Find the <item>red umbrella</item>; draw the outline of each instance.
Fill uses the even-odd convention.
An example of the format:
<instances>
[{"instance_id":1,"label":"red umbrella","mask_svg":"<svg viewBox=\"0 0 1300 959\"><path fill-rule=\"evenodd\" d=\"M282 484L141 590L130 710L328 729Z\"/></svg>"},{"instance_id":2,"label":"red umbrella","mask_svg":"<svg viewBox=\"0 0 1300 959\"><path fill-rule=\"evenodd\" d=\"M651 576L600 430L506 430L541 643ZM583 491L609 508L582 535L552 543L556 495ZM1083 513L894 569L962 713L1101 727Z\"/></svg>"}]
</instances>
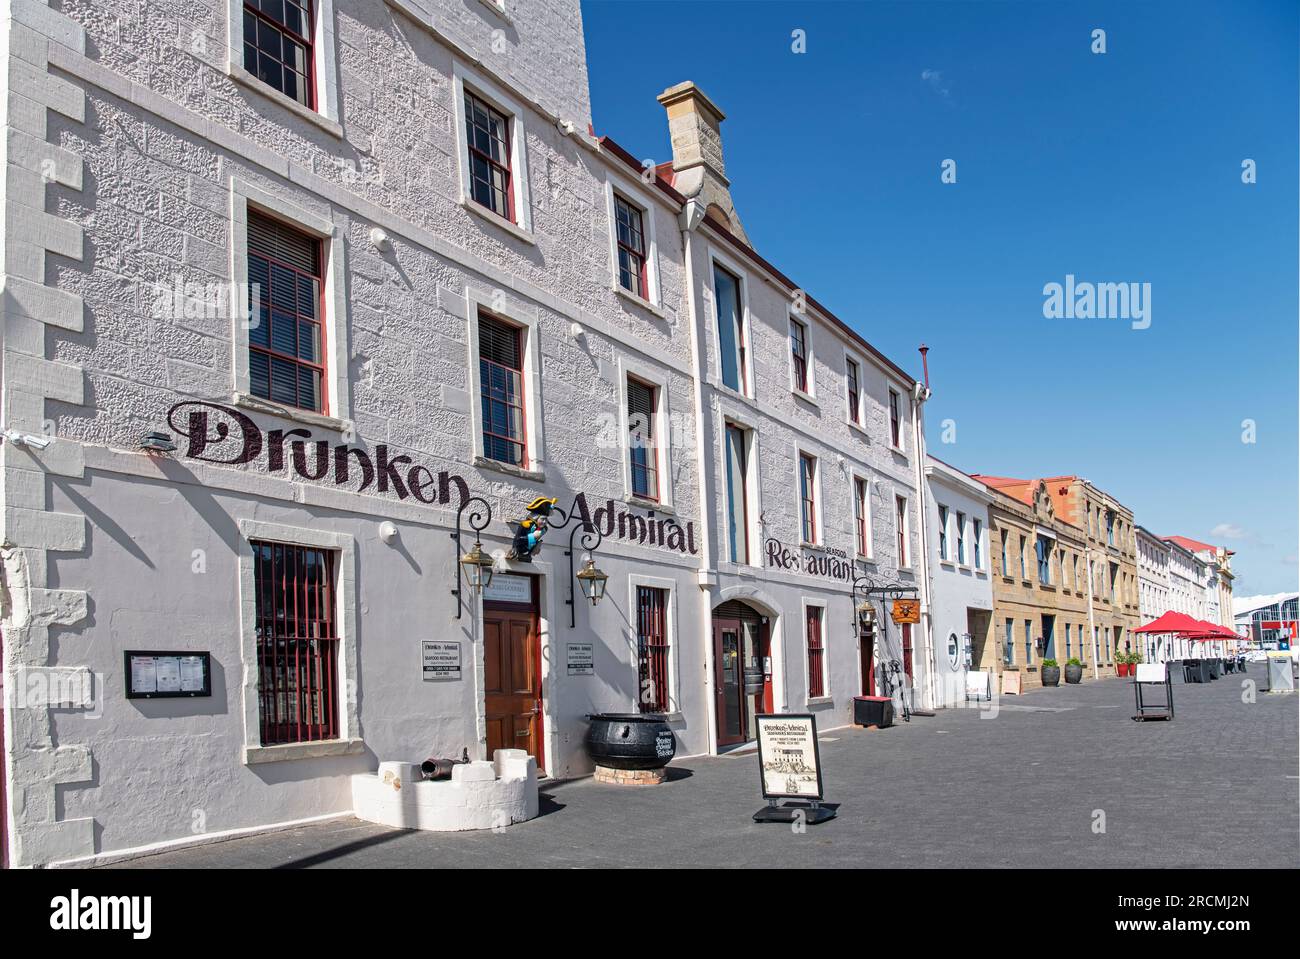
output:
<instances>
[{"instance_id":1,"label":"red umbrella","mask_svg":"<svg viewBox=\"0 0 1300 959\"><path fill-rule=\"evenodd\" d=\"M1202 623L1183 613L1168 611L1150 623L1135 629L1135 633L1202 633L1206 624Z\"/></svg>"}]
</instances>

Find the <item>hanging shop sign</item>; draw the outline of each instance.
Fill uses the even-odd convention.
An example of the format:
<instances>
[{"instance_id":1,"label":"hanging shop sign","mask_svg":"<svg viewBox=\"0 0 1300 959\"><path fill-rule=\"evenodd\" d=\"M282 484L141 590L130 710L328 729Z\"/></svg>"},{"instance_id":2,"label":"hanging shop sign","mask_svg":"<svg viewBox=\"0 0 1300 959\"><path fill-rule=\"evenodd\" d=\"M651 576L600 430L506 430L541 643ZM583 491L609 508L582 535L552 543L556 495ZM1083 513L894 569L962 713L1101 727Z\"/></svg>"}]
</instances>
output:
<instances>
[{"instance_id":1,"label":"hanging shop sign","mask_svg":"<svg viewBox=\"0 0 1300 959\"><path fill-rule=\"evenodd\" d=\"M373 488L375 493L459 510L472 496L465 477L444 469L436 473L403 454L396 456L387 444L376 444L372 451L355 446L312 439L312 431L304 428L262 430L250 417L236 409L205 401L184 401L171 406L166 417L170 428L186 440L180 453L187 458L220 465L239 466L260 462L269 474L295 474L298 479L344 486L359 494ZM670 517L657 517L653 510L643 516L629 509L619 509L612 497L593 510L584 493L578 492L566 514L598 529L604 538L694 555L699 552L692 522L682 524Z\"/></svg>"},{"instance_id":2,"label":"hanging shop sign","mask_svg":"<svg viewBox=\"0 0 1300 959\"><path fill-rule=\"evenodd\" d=\"M774 538L768 538L766 542L766 561L768 567L785 570L842 582L852 582L855 575L855 565L844 550L826 547L791 547Z\"/></svg>"},{"instance_id":3,"label":"hanging shop sign","mask_svg":"<svg viewBox=\"0 0 1300 959\"><path fill-rule=\"evenodd\" d=\"M595 674L594 663L594 643L568 643L566 649L567 674L571 676L591 676Z\"/></svg>"},{"instance_id":4,"label":"hanging shop sign","mask_svg":"<svg viewBox=\"0 0 1300 959\"><path fill-rule=\"evenodd\" d=\"M210 653L202 652L124 651L124 671L127 699L211 697L211 674Z\"/></svg>"},{"instance_id":5,"label":"hanging shop sign","mask_svg":"<svg viewBox=\"0 0 1300 959\"><path fill-rule=\"evenodd\" d=\"M820 805L823 798L823 785L815 716L811 714L760 714L755 717L761 790L769 805L754 815L754 821L792 822L801 819L810 824L834 817L835 812ZM781 799L804 800L806 805L776 804Z\"/></svg>"},{"instance_id":6,"label":"hanging shop sign","mask_svg":"<svg viewBox=\"0 0 1300 959\"><path fill-rule=\"evenodd\" d=\"M424 681L460 680L462 676L461 659L461 645L459 641L421 641L423 676Z\"/></svg>"},{"instance_id":7,"label":"hanging shop sign","mask_svg":"<svg viewBox=\"0 0 1300 959\"><path fill-rule=\"evenodd\" d=\"M891 616L895 624L916 624L920 623L919 604L916 599L895 599L892 605Z\"/></svg>"}]
</instances>

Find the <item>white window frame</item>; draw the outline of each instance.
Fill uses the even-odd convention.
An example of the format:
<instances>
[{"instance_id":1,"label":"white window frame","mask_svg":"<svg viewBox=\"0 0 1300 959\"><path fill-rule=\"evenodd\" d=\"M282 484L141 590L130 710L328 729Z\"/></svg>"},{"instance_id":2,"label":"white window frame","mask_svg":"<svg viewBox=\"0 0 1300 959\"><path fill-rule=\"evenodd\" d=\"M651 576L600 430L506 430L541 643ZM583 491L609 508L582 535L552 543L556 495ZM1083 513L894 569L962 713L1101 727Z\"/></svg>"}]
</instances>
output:
<instances>
[{"instance_id":1,"label":"white window frame","mask_svg":"<svg viewBox=\"0 0 1300 959\"><path fill-rule=\"evenodd\" d=\"M465 288L470 404L473 435L473 466L496 470L538 481L544 480L545 455L541 417L542 401L540 366L540 324L535 310L531 312L506 298L496 297L492 291L480 290L467 284ZM479 343L478 320L480 309L507 322L524 329L523 386L525 397L525 436L527 461L523 469L486 457L483 440L482 393L479 372Z\"/></svg>"},{"instance_id":2,"label":"white window frame","mask_svg":"<svg viewBox=\"0 0 1300 959\"><path fill-rule=\"evenodd\" d=\"M673 509L671 449L671 412L669 404L668 380L664 374L654 368L621 356L618 362L618 397L625 500L650 509ZM654 440L658 463L659 500L650 500L633 493L629 435L627 385L629 376L642 381L656 389Z\"/></svg>"},{"instance_id":3,"label":"white window frame","mask_svg":"<svg viewBox=\"0 0 1300 959\"><path fill-rule=\"evenodd\" d=\"M725 524L722 533L724 548L725 562L740 567L761 567L763 563L760 516L762 508L760 485L758 481L760 466L759 460L760 450L759 431L756 423L730 411L722 418L723 441L717 444L719 448L718 475L725 481L728 453L725 438L725 429L727 425L735 426L744 432L746 439L746 460L748 467L744 484L746 529L749 548L748 561L731 561L730 556L730 545L726 538L727 534ZM730 506L723 498L724 518L729 515Z\"/></svg>"},{"instance_id":4,"label":"white window frame","mask_svg":"<svg viewBox=\"0 0 1300 959\"><path fill-rule=\"evenodd\" d=\"M357 652L357 627L356 544L352 535L307 527L297 527L243 518L238 524L240 538L238 563L241 645L243 668L244 763L248 765L267 762L359 754L365 750L360 735L358 704L356 694L359 671ZM337 557L334 621L338 624L340 651L337 691L341 709L338 718L340 735L338 739L265 746L261 742L261 728L257 634L255 559L251 543L254 539L333 551Z\"/></svg>"},{"instance_id":5,"label":"white window frame","mask_svg":"<svg viewBox=\"0 0 1300 959\"><path fill-rule=\"evenodd\" d=\"M852 506L852 520L853 524L852 535L856 559L874 562L874 532L872 526L872 507L871 502L873 487L870 474L850 467L850 498ZM856 483L859 480L863 481L865 488L864 513L864 522L867 544L867 553L858 552L857 533L857 510Z\"/></svg>"},{"instance_id":6,"label":"white window frame","mask_svg":"<svg viewBox=\"0 0 1300 959\"><path fill-rule=\"evenodd\" d=\"M805 597L801 598L801 616L799 624L802 648L804 653L802 667L804 679L805 702L809 705L820 705L833 702L833 695L831 691L830 650L828 643L828 606L824 601L814 600ZM823 696L815 697L810 695L809 647L807 637L807 627L808 611L811 607L822 610L819 620L823 674Z\"/></svg>"},{"instance_id":7,"label":"white window frame","mask_svg":"<svg viewBox=\"0 0 1300 959\"><path fill-rule=\"evenodd\" d=\"M936 501L937 513L937 521L936 528L939 534L939 560L944 563L951 563L951 545L952 539L950 529L950 521L952 517L952 510L947 506Z\"/></svg>"},{"instance_id":8,"label":"white window frame","mask_svg":"<svg viewBox=\"0 0 1300 959\"><path fill-rule=\"evenodd\" d=\"M341 138L343 133L339 120L339 84L334 29L334 0L313 0L314 22L312 44L316 110L309 108L262 81L244 66L243 53L244 44L243 23L244 0L227 0L227 75L243 86L288 109L296 115Z\"/></svg>"},{"instance_id":9,"label":"white window frame","mask_svg":"<svg viewBox=\"0 0 1300 959\"><path fill-rule=\"evenodd\" d=\"M531 244L536 242L533 230L528 180L527 155L523 109L496 85L457 60L452 61L453 123L456 137L459 205ZM472 94L500 111L509 119L512 204L516 220L512 222L474 200L469 189L470 179L467 134L465 128L465 92L467 87Z\"/></svg>"},{"instance_id":10,"label":"white window frame","mask_svg":"<svg viewBox=\"0 0 1300 959\"><path fill-rule=\"evenodd\" d=\"M790 389L795 395L808 402L816 403L815 369L813 341L813 325L806 315L802 318L790 312L787 316L787 334L786 349L788 361ZM796 381L792 341L793 327L797 324L803 329L806 370L805 376L806 389L799 388Z\"/></svg>"},{"instance_id":11,"label":"white window frame","mask_svg":"<svg viewBox=\"0 0 1300 959\"><path fill-rule=\"evenodd\" d=\"M682 717L679 706L680 680L679 673L677 595L676 580L630 573L628 577L628 597L629 623L628 630L630 658L636 698L633 703L633 711L639 711L639 701L640 689L638 681L639 672L637 626L635 619L637 589L642 586L667 590L668 595L665 609L666 621L665 627L669 643L668 664L668 693L670 709L664 710L672 721Z\"/></svg>"},{"instance_id":12,"label":"white window frame","mask_svg":"<svg viewBox=\"0 0 1300 959\"><path fill-rule=\"evenodd\" d=\"M707 289L710 297L712 320L712 339L716 366L711 372L715 379L716 389L751 400L755 399L755 382L753 339L753 325L748 296L749 279L746 271L740 263L710 246L708 250L709 273ZM716 287L715 266L720 266L738 279L739 288L739 305L743 327L743 346L746 359L740 384L741 389L737 392L724 384L722 376L720 326L719 322Z\"/></svg>"},{"instance_id":13,"label":"white window frame","mask_svg":"<svg viewBox=\"0 0 1300 959\"><path fill-rule=\"evenodd\" d=\"M952 514L956 531L954 539L955 547L955 558L958 565L969 569L970 565L967 556L968 539L965 531L967 516L965 512L954 510Z\"/></svg>"},{"instance_id":14,"label":"white window frame","mask_svg":"<svg viewBox=\"0 0 1300 959\"><path fill-rule=\"evenodd\" d=\"M984 546L984 538L987 524L978 517L972 515L972 545L974 550L973 559L973 569L977 571L984 571L987 557L987 551Z\"/></svg>"},{"instance_id":15,"label":"white window frame","mask_svg":"<svg viewBox=\"0 0 1300 959\"><path fill-rule=\"evenodd\" d=\"M866 427L866 412L864 373L867 367L865 362L858 354L846 349L845 354L844 392L845 406L845 421L851 429L861 433L864 437L868 435ZM856 365L858 373L857 422L849 415L848 371L848 364L851 362Z\"/></svg>"},{"instance_id":16,"label":"white window frame","mask_svg":"<svg viewBox=\"0 0 1300 959\"><path fill-rule=\"evenodd\" d=\"M350 429L351 408L349 370L350 345L348 337L346 275L342 233L326 212L314 213L282 197L262 190L238 178L231 178L231 289L233 397L235 405L343 433ZM248 286L248 213L250 206L322 242L322 283L324 350L327 361L327 375L321 387L326 391L329 413L323 414L295 407L287 407L251 394L249 363L249 328L253 304L246 302Z\"/></svg>"},{"instance_id":17,"label":"white window frame","mask_svg":"<svg viewBox=\"0 0 1300 959\"><path fill-rule=\"evenodd\" d=\"M900 499L904 503L903 516L903 541L904 555L897 558L897 569L902 570L909 570L913 568L913 559L911 553L910 518L910 509L911 505L910 498L905 494L896 490L894 494L895 498L895 514L897 510L897 503ZM897 526L897 515L894 520Z\"/></svg>"},{"instance_id":18,"label":"white window frame","mask_svg":"<svg viewBox=\"0 0 1300 959\"><path fill-rule=\"evenodd\" d=\"M606 171L605 194L609 227L610 283L614 291L643 306L647 306L661 314L662 306L658 250L655 228L655 207L642 191L633 186L632 182L610 171ZM646 246L646 297L639 296L623 287L619 281L616 205L615 193L642 213L643 238Z\"/></svg>"},{"instance_id":19,"label":"white window frame","mask_svg":"<svg viewBox=\"0 0 1300 959\"><path fill-rule=\"evenodd\" d=\"M826 539L822 516L821 457L805 448L796 446L795 459L795 482L794 487L799 505L796 512L799 524L799 540L801 544L817 546L822 545ZM812 462L813 470L812 482L814 539L810 541L803 539L802 480L802 459L807 456Z\"/></svg>"}]
</instances>

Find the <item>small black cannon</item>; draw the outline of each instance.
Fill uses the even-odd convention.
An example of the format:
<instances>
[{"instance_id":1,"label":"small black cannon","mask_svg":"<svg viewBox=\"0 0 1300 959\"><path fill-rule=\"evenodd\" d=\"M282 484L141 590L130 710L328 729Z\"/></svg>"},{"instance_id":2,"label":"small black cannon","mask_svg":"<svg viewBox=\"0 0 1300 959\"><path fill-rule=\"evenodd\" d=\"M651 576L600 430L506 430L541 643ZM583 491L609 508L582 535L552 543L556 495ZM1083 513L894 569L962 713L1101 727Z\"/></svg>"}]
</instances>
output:
<instances>
[{"instance_id":1,"label":"small black cannon","mask_svg":"<svg viewBox=\"0 0 1300 959\"><path fill-rule=\"evenodd\" d=\"M430 757L421 763L421 772L424 780L442 780L451 778L453 767L456 765L469 763L468 750L464 748L461 759L447 759L435 757Z\"/></svg>"}]
</instances>

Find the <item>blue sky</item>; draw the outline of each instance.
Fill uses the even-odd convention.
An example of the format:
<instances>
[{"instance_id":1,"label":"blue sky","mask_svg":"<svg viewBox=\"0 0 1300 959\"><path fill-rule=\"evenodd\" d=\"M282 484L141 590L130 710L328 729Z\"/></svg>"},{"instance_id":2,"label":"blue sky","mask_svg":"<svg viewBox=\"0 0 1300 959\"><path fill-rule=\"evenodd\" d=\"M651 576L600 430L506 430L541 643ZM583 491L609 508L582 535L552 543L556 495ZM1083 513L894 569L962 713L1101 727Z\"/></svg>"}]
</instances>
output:
<instances>
[{"instance_id":1,"label":"blue sky","mask_svg":"<svg viewBox=\"0 0 1300 959\"><path fill-rule=\"evenodd\" d=\"M724 154L739 214L755 248L902 366L920 373L917 345L928 343L933 397L927 409L930 451L967 471L1019 476L1080 473L1134 509L1137 522L1160 535L1180 534L1234 548L1238 596L1297 588L1297 208L1300 15L1297 3L825 3L586 0L583 7L595 126L639 157L670 159L666 120L654 95L682 79L696 81L724 110ZM1045 319L1043 287L1069 274L1081 281L1151 283L1151 326L1139 331L1123 319ZM956 160L957 183L941 183L943 160ZM1255 160L1257 183L1242 184L1242 161ZM1106 30L1106 53L1090 52L1095 28ZM955 420L957 443L943 444L941 422ZM806 31L806 53L791 50L795 29ZM1242 442L1246 419L1255 421L1255 443Z\"/></svg>"}]
</instances>

